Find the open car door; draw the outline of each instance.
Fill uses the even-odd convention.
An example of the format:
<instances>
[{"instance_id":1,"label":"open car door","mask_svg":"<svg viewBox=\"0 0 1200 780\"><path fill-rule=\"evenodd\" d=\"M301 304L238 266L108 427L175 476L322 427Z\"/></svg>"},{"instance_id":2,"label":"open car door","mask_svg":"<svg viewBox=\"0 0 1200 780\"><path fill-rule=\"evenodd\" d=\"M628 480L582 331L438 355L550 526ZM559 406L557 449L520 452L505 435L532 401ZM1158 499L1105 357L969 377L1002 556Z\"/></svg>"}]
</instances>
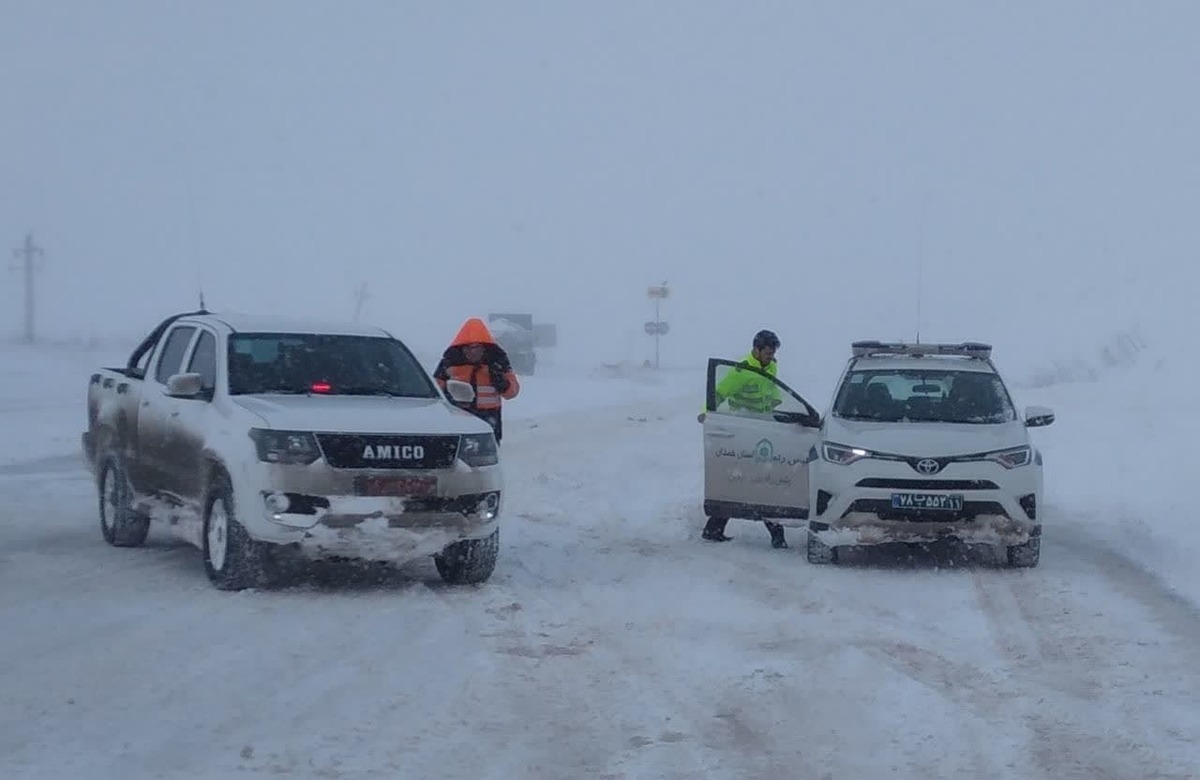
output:
<instances>
[{"instance_id":1,"label":"open car door","mask_svg":"<svg viewBox=\"0 0 1200 780\"><path fill-rule=\"evenodd\" d=\"M740 362L710 357L707 368L706 411L703 423L705 485L704 508L706 516L773 521L785 526L805 526L809 513L809 467L816 456L821 424L819 412L786 385L763 371ZM736 407L736 399L722 398L716 390L740 383L751 378L760 389L765 388L770 412ZM747 372L751 375L730 376L733 372Z\"/></svg>"}]
</instances>

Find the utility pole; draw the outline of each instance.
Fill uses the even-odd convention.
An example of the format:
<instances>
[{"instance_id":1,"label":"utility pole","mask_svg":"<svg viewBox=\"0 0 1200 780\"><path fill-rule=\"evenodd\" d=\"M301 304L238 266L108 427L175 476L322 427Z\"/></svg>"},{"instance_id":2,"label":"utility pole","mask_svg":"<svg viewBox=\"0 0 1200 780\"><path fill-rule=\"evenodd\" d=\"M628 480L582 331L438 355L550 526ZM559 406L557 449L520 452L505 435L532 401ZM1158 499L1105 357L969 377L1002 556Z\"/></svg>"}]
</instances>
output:
<instances>
[{"instance_id":1,"label":"utility pole","mask_svg":"<svg viewBox=\"0 0 1200 780\"><path fill-rule=\"evenodd\" d=\"M24 272L25 306L25 328L24 341L31 344L35 341L35 307L34 280L36 271L40 270L41 266L39 260L44 260L44 251L33 243L32 232L28 233L22 246L13 250L14 257L22 261L20 265L14 266L12 270L18 270Z\"/></svg>"},{"instance_id":2,"label":"utility pole","mask_svg":"<svg viewBox=\"0 0 1200 780\"><path fill-rule=\"evenodd\" d=\"M369 297L368 286L364 281L357 290L355 296L356 302L353 320L356 322L359 321L362 309L366 301Z\"/></svg>"}]
</instances>

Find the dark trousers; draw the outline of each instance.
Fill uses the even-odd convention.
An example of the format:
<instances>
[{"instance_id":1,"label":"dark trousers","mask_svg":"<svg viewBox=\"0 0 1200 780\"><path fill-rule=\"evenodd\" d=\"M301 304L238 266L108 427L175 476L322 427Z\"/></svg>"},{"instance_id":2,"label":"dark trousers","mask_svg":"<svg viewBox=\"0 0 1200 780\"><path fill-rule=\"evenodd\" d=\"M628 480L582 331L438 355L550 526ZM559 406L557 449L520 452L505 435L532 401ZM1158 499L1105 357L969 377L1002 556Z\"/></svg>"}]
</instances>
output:
<instances>
[{"instance_id":1,"label":"dark trousers","mask_svg":"<svg viewBox=\"0 0 1200 780\"><path fill-rule=\"evenodd\" d=\"M490 409L488 410L471 410L474 414L485 421L492 427L497 444L499 444L502 438L503 427L501 409Z\"/></svg>"},{"instance_id":2,"label":"dark trousers","mask_svg":"<svg viewBox=\"0 0 1200 780\"><path fill-rule=\"evenodd\" d=\"M731 537L725 536L725 529L729 518L719 517L710 517L702 533L702 538L712 541L724 541ZM786 539L783 525L765 520L763 522L770 534L773 547L779 548L786 547Z\"/></svg>"}]
</instances>

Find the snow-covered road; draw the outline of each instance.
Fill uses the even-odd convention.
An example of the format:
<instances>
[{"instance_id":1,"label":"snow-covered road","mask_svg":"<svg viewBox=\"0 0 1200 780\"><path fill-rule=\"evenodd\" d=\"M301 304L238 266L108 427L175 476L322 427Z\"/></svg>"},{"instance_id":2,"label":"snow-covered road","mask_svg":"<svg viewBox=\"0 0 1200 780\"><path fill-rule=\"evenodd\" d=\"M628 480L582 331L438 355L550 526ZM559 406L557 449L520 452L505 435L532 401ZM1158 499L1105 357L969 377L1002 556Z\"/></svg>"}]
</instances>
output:
<instances>
[{"instance_id":1,"label":"snow-covered road","mask_svg":"<svg viewBox=\"0 0 1200 780\"><path fill-rule=\"evenodd\" d=\"M730 523L731 544L699 541L701 476L697 377L683 376L663 387L613 379L576 389L598 405L585 412L531 403L505 432L509 500L495 578L476 590L443 587L429 563L383 582L332 577L265 592L221 593L208 585L198 553L155 534L143 549L111 549L100 539L93 484L70 448L0 462L0 778L568 778L1192 778L1200 772L1200 610L1113 549L1072 504L1048 506L1042 564L1035 570L1006 570L979 556L941 550L910 557L879 549L837 568L808 565L801 544L774 551L761 524ZM83 417L81 408L52 433L69 441Z\"/></svg>"}]
</instances>

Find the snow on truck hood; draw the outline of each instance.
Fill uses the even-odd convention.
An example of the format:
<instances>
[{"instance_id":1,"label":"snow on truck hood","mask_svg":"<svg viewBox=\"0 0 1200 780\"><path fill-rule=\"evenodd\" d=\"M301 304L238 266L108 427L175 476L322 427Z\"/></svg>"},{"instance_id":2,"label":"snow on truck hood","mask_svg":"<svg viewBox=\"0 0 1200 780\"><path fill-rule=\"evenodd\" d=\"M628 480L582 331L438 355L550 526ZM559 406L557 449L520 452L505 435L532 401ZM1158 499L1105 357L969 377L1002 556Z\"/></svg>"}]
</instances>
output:
<instances>
[{"instance_id":1,"label":"snow on truck hood","mask_svg":"<svg viewBox=\"0 0 1200 780\"><path fill-rule=\"evenodd\" d=\"M439 399L413 398L396 398L381 396L299 395L247 395L232 398L235 404L258 416L271 428L283 430L322 431L353 433L388 433L447 434L486 433L491 431L490 426L472 414L451 406Z\"/></svg>"},{"instance_id":2,"label":"snow on truck hood","mask_svg":"<svg viewBox=\"0 0 1200 780\"><path fill-rule=\"evenodd\" d=\"M882 453L915 456L947 456L971 454L1021 446L1028 443L1025 426L1019 421L1000 424L913 423L892 423L843 420L832 416L826 418L824 440Z\"/></svg>"}]
</instances>

